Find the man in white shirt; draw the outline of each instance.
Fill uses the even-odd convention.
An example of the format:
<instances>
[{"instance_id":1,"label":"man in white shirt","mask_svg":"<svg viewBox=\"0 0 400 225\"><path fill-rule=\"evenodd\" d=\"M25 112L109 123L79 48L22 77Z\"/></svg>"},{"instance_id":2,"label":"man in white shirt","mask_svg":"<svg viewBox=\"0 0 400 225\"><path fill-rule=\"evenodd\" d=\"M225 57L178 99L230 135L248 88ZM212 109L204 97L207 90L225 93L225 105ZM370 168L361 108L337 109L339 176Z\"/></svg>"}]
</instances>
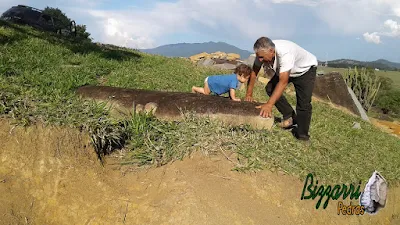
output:
<instances>
[{"instance_id":1,"label":"man in white shirt","mask_svg":"<svg viewBox=\"0 0 400 225\"><path fill-rule=\"evenodd\" d=\"M300 140L309 140L309 130L312 113L311 99L315 81L317 65L318 65L317 58L312 54L291 41L281 40L272 40L266 37L261 37L254 43L254 50L256 54L256 58L253 67L253 71L249 80L246 97L246 101L253 101L252 95L255 79L263 64L265 70L270 70L275 74L266 86L266 92L270 97L267 103L257 107L261 109L260 116L265 117L272 117L272 109L274 105L283 116L283 121L278 125L286 129L293 128L297 123L297 127L292 130L293 135ZM296 91L296 113L283 95L284 90L290 81L292 82Z\"/></svg>"}]
</instances>

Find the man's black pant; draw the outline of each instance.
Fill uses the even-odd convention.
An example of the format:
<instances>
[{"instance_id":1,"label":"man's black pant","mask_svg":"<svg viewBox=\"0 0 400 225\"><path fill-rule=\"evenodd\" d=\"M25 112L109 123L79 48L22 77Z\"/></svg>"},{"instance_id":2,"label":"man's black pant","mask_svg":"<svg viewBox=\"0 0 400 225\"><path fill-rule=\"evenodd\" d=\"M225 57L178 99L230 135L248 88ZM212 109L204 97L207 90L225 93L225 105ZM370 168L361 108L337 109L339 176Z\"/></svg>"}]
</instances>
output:
<instances>
[{"instance_id":1,"label":"man's black pant","mask_svg":"<svg viewBox=\"0 0 400 225\"><path fill-rule=\"evenodd\" d=\"M299 77L289 77L289 83L292 82L295 88L296 94L296 113L293 109L284 96L282 95L276 103L275 105L280 113L283 115L283 120L290 119L288 118L293 117L294 123L297 123L297 136L301 138L309 138L309 129L311 120L312 112L312 108L311 99L314 87L315 80L317 67L313 66L306 73ZM274 75L268 83L266 87L266 92L270 97L279 81L279 75Z\"/></svg>"}]
</instances>

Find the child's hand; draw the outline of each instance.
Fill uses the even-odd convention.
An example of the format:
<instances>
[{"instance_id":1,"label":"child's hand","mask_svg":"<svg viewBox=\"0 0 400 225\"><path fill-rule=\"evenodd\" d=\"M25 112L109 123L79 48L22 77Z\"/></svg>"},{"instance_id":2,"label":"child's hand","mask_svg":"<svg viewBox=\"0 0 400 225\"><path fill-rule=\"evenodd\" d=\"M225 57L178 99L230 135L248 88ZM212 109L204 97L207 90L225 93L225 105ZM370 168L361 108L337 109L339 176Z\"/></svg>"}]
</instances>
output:
<instances>
[{"instance_id":1,"label":"child's hand","mask_svg":"<svg viewBox=\"0 0 400 225\"><path fill-rule=\"evenodd\" d=\"M241 101L241 99L239 98L235 98L232 100L237 101Z\"/></svg>"}]
</instances>

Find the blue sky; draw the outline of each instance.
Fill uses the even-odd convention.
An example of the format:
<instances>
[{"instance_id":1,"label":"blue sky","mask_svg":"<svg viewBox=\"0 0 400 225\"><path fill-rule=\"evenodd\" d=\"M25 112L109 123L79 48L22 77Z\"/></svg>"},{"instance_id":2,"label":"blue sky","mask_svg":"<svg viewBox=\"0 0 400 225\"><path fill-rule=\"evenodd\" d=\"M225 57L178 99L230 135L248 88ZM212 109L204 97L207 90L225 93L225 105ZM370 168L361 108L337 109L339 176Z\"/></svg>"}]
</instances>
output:
<instances>
[{"instance_id":1,"label":"blue sky","mask_svg":"<svg viewBox=\"0 0 400 225\"><path fill-rule=\"evenodd\" d=\"M151 48L166 44L184 42L189 43L215 41L223 41L243 49L251 51L254 41L261 36L267 36L273 39L283 39L292 40L316 55L319 60L346 58L361 60L374 60L382 58L400 63L400 0L394 0L235 0L157 0L153 1L145 0L50 0L20 0L17 4L24 4L39 8L43 8L47 6L58 7L79 24L86 24L95 41L136 48ZM11 6L16 4L15 0L0 0L0 10L4 11Z\"/></svg>"}]
</instances>

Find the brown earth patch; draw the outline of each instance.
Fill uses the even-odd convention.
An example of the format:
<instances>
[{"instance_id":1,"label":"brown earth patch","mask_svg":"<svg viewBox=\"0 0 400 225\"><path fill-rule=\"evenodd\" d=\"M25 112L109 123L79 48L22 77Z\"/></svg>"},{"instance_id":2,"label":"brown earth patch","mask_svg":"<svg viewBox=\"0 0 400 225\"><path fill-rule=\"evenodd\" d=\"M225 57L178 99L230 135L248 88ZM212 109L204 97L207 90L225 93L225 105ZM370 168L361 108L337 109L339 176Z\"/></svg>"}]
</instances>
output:
<instances>
[{"instance_id":1,"label":"brown earth patch","mask_svg":"<svg viewBox=\"0 0 400 225\"><path fill-rule=\"evenodd\" d=\"M384 131L388 133L392 134L395 136L400 137L400 122L398 121L389 121L381 120L373 118L371 120L374 125L380 128Z\"/></svg>"},{"instance_id":2,"label":"brown earth patch","mask_svg":"<svg viewBox=\"0 0 400 225\"><path fill-rule=\"evenodd\" d=\"M327 224L399 224L400 208L396 203L400 201L400 187L389 187L387 206L375 216L338 216L336 209L337 201L331 201L327 209L315 209L316 200L300 200L304 179L300 179L280 173L266 171L255 173L242 173L231 171L233 164L223 156L217 155L207 156L197 153L182 161L178 161L159 168L141 169L133 169L129 166L119 166L119 157L108 157L106 167L100 166L86 136L74 130L36 126L25 129L12 127L7 121L0 120L0 196L0 224L162 224Z\"/></svg>"}]
</instances>

